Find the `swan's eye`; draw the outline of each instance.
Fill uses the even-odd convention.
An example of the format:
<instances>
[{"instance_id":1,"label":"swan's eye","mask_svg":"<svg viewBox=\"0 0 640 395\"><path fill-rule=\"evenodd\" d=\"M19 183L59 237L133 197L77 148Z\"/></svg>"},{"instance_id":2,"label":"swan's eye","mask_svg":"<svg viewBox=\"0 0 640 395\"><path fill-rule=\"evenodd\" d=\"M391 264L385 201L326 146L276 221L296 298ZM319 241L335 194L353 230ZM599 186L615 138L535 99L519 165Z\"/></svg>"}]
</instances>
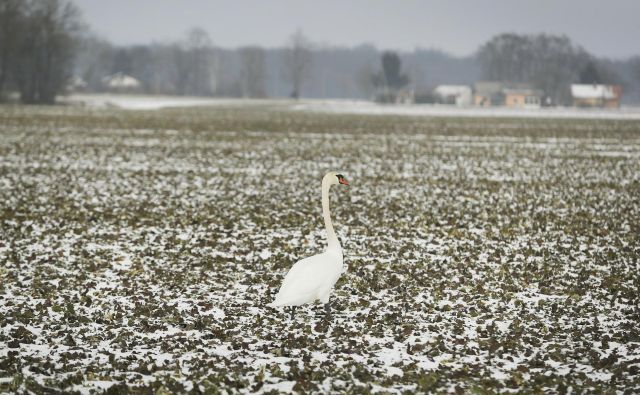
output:
<instances>
[{"instance_id":1,"label":"swan's eye","mask_svg":"<svg viewBox=\"0 0 640 395\"><path fill-rule=\"evenodd\" d=\"M344 176L340 174L337 174L336 177L340 180L344 178Z\"/></svg>"}]
</instances>

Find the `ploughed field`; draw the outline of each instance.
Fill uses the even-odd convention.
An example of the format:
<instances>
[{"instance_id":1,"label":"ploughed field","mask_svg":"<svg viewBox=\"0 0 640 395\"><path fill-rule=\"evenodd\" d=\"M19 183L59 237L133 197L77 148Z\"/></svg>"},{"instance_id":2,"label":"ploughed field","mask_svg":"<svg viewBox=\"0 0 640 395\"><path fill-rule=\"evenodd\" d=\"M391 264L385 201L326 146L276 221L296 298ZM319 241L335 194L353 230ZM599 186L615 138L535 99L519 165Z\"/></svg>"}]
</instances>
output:
<instances>
[{"instance_id":1,"label":"ploughed field","mask_svg":"<svg viewBox=\"0 0 640 395\"><path fill-rule=\"evenodd\" d=\"M483 392L529 390L533 392L597 391L638 393L640 389L640 121L440 118L305 113L277 104L246 104L207 108L158 110L145 112L71 107L0 107L0 392L160 393L349 392ZM352 185L347 191L334 187L331 193L332 217L344 249L346 270L332 295L333 314L326 317L320 304L299 308L292 322L288 310L267 308L289 267L299 259L320 252L325 246L320 200L320 179L329 169L341 171Z\"/></svg>"}]
</instances>

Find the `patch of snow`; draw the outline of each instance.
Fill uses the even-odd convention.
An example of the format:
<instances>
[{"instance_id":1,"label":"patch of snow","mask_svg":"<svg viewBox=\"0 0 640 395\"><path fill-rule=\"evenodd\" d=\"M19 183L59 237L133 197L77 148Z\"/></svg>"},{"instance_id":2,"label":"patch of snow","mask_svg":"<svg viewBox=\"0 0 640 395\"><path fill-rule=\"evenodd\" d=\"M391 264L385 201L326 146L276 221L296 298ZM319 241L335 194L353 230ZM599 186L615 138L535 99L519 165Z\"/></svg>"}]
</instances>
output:
<instances>
[{"instance_id":1,"label":"patch of snow","mask_svg":"<svg viewBox=\"0 0 640 395\"><path fill-rule=\"evenodd\" d=\"M379 104L365 101L331 100L306 102L291 106L293 110L304 111L347 114L380 115L419 116L454 117L528 118L569 118L592 119L629 119L636 120L640 119L640 108L634 107L624 107L617 109L591 109L568 107L527 109L500 107L463 107L444 105L416 104L411 105L393 104Z\"/></svg>"}]
</instances>

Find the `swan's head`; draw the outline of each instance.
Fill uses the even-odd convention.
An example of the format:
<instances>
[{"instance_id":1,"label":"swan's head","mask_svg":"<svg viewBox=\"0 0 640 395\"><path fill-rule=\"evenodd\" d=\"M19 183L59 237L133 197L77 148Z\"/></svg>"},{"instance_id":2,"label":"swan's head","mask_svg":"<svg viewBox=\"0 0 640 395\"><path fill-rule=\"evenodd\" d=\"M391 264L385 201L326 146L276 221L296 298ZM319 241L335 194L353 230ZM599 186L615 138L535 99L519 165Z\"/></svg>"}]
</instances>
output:
<instances>
[{"instance_id":1,"label":"swan's head","mask_svg":"<svg viewBox=\"0 0 640 395\"><path fill-rule=\"evenodd\" d=\"M347 185L348 186L349 184L345 177L341 174L336 174L336 178L337 178L339 184Z\"/></svg>"},{"instance_id":2,"label":"swan's head","mask_svg":"<svg viewBox=\"0 0 640 395\"><path fill-rule=\"evenodd\" d=\"M338 184L346 185L348 186L349 184L347 180L342 174L335 172L330 172L325 175L323 182L328 182L330 186L331 185Z\"/></svg>"}]
</instances>

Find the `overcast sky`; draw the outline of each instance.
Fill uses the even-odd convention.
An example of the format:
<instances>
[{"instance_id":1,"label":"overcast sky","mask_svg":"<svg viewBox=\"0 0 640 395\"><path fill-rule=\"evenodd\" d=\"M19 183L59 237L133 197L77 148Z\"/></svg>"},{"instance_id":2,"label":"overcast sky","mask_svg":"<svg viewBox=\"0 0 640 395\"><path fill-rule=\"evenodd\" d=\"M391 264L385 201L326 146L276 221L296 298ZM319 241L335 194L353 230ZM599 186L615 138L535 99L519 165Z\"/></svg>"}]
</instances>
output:
<instances>
[{"instance_id":1,"label":"overcast sky","mask_svg":"<svg viewBox=\"0 0 640 395\"><path fill-rule=\"evenodd\" d=\"M97 34L116 44L134 44L171 41L181 38L193 26L205 28L216 46L233 47L255 44L268 47L282 46L296 29L300 28L309 39L318 44L348 46L369 43L383 49L411 50L417 47L441 49L456 55L468 55L494 35L501 32L566 34L575 42L595 55L619 58L640 54L640 0L322 0L316 1L296 0L72 0L81 8L85 20Z\"/></svg>"}]
</instances>

